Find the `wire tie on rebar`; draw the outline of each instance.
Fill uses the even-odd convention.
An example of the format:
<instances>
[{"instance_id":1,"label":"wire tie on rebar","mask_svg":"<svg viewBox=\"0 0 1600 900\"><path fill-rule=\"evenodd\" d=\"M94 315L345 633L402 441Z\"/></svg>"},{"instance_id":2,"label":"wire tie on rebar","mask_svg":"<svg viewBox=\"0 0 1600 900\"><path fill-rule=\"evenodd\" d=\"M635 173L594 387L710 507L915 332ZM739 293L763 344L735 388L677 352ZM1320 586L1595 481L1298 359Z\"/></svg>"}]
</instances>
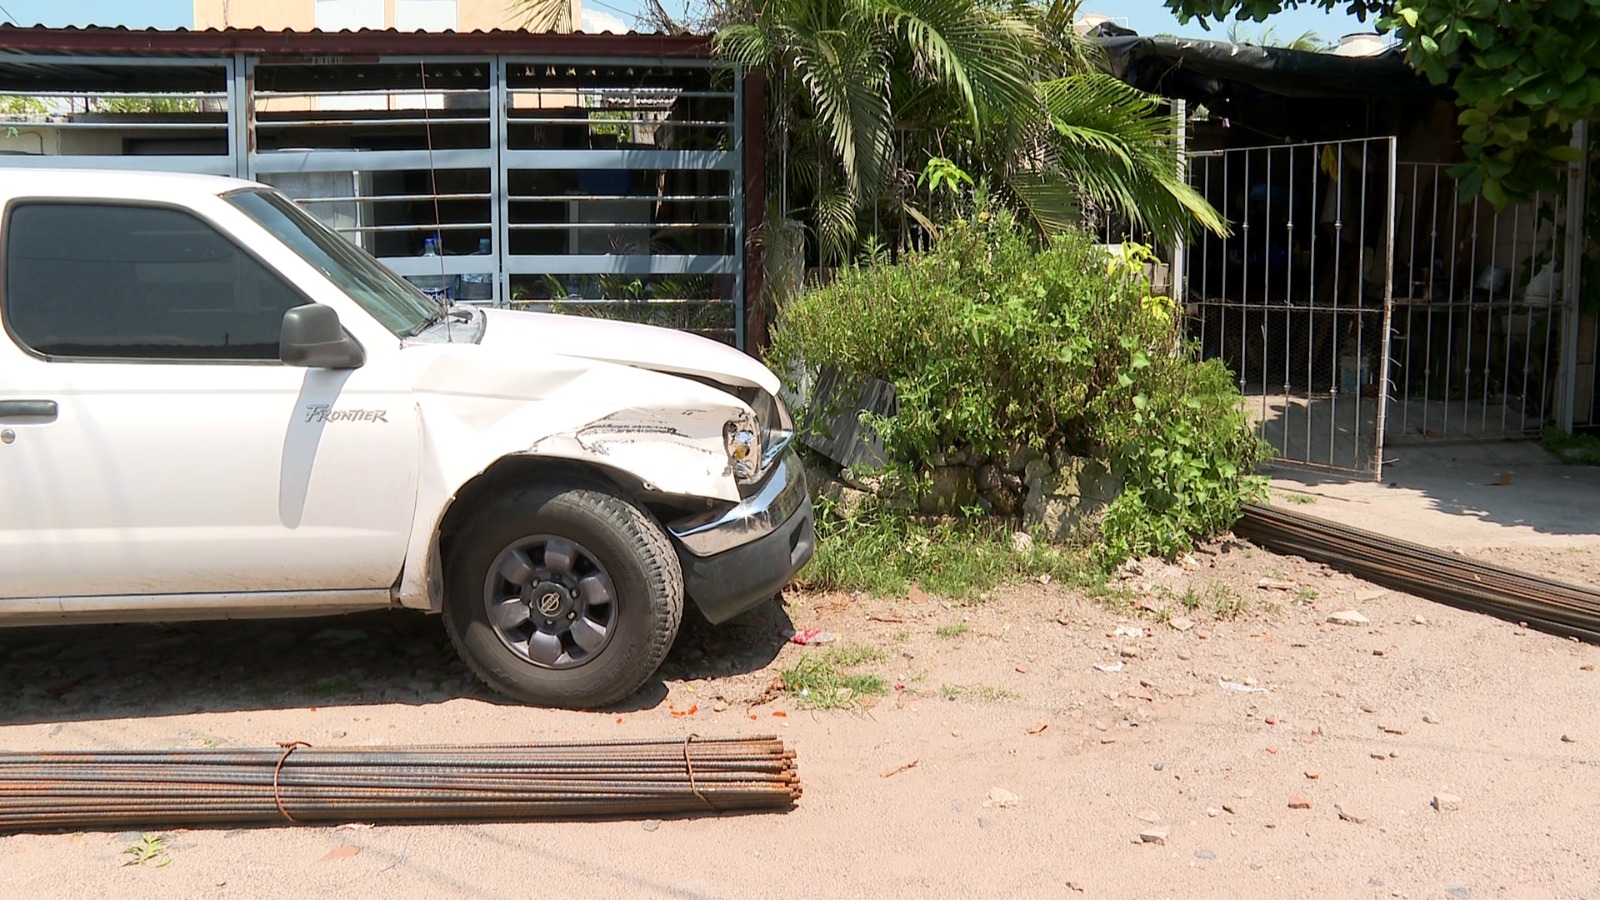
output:
<instances>
[{"instance_id":1,"label":"wire tie on rebar","mask_svg":"<svg viewBox=\"0 0 1600 900\"><path fill-rule=\"evenodd\" d=\"M683 755L690 787L694 794L704 802L710 810L720 811L710 798L699 789L689 751L690 743L700 735L691 733L686 736L683 749Z\"/></svg>"},{"instance_id":2,"label":"wire tie on rebar","mask_svg":"<svg viewBox=\"0 0 1600 900\"><path fill-rule=\"evenodd\" d=\"M278 810L289 822L298 822L288 811L282 801L279 781L282 768L292 752L299 747L311 747L312 745L304 741L297 740L288 742L277 742L278 746L285 749L275 767L273 775L273 785L274 800Z\"/></svg>"}]
</instances>

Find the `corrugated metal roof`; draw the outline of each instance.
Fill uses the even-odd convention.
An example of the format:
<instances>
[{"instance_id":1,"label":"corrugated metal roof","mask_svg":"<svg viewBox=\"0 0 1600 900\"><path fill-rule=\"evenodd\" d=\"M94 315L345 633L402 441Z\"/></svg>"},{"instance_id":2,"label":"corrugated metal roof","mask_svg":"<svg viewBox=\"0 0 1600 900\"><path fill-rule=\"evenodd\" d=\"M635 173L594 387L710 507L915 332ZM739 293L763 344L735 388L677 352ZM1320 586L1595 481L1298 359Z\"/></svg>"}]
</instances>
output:
<instances>
[{"instance_id":1,"label":"corrugated metal roof","mask_svg":"<svg viewBox=\"0 0 1600 900\"><path fill-rule=\"evenodd\" d=\"M57 28L0 24L0 51L37 53L211 56L236 52L263 56L316 57L402 55L464 55L609 56L635 58L710 58L710 36L630 32L625 34L532 32L520 30L404 32L393 29L348 31L239 29L168 30L115 27Z\"/></svg>"}]
</instances>

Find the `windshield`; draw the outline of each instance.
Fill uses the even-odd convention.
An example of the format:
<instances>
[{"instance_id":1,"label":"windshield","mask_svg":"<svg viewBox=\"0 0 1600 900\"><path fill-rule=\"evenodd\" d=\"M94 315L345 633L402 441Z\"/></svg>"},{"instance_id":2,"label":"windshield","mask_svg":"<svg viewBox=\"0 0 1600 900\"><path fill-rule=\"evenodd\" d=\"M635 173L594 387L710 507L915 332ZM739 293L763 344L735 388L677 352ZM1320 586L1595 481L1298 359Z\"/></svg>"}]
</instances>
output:
<instances>
[{"instance_id":1,"label":"windshield","mask_svg":"<svg viewBox=\"0 0 1600 900\"><path fill-rule=\"evenodd\" d=\"M276 191L261 189L246 189L226 194L223 198L276 236L343 290L396 336L409 337L421 331L441 311L438 305L355 245L327 227Z\"/></svg>"}]
</instances>

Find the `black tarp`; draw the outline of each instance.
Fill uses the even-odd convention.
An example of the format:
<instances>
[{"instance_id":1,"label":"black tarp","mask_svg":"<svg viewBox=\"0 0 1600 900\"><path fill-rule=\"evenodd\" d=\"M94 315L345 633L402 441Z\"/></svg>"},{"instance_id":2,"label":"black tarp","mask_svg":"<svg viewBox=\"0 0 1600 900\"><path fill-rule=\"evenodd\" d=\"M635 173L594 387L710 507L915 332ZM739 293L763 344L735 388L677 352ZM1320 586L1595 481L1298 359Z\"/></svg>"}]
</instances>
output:
<instances>
[{"instance_id":1,"label":"black tarp","mask_svg":"<svg viewBox=\"0 0 1600 900\"><path fill-rule=\"evenodd\" d=\"M1394 47L1377 56L1357 57L1170 36L1146 37L1115 26L1102 25L1094 36L1103 47L1111 74L1144 91L1169 97L1197 100L1232 92L1243 86L1265 94L1294 98L1413 98L1450 95L1448 87L1435 87L1405 64L1402 52Z\"/></svg>"}]
</instances>

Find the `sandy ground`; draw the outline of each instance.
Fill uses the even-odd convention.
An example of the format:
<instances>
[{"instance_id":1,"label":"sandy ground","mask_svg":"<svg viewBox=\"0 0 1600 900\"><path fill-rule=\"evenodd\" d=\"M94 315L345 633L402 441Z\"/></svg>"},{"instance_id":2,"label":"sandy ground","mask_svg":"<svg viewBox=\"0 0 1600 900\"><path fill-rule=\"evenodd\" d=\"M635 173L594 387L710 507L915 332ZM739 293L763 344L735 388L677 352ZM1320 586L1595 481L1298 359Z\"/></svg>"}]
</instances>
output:
<instances>
[{"instance_id":1,"label":"sandy ground","mask_svg":"<svg viewBox=\"0 0 1600 900\"><path fill-rule=\"evenodd\" d=\"M661 676L630 708L598 714L505 706L472 683L433 618L396 613L311 621L34 629L0 632L0 748L256 746L294 739L337 745L775 733L797 750L806 794L791 812L744 816L513 824L165 830L167 865L124 866L137 832L38 833L0 837L0 897L974 897L1600 897L1600 649L1384 590L1307 563L1226 541L1177 564L1147 563L1128 575L1124 599L1108 603L1049 585L1025 584L968 605L925 595L877 598L800 591L723 629L689 625ZM808 711L788 697L758 703L777 672L822 649L783 642L778 630L792 624L884 652L862 668L888 680L890 692L853 711ZM1496 561L1592 581L1589 554L1548 547L1483 553ZM1357 609L1369 625L1328 624L1330 613Z\"/></svg>"}]
</instances>

